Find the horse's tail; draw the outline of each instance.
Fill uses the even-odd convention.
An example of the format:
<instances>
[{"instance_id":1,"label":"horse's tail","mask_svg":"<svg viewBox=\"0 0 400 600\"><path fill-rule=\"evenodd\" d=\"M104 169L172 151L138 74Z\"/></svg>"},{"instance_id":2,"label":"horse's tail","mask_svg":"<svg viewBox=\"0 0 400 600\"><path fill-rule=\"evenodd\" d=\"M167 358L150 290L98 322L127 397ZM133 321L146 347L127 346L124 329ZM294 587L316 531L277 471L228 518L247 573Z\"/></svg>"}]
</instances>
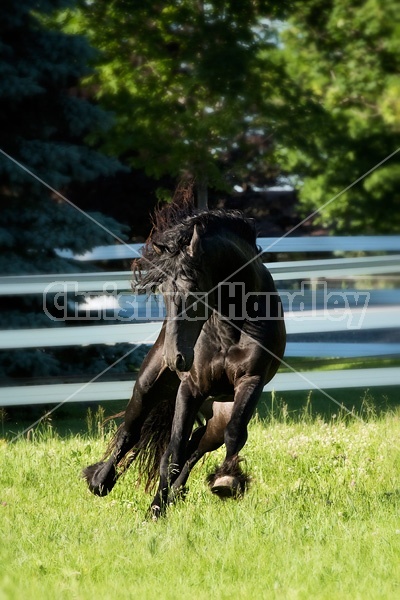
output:
<instances>
[{"instance_id":1,"label":"horse's tail","mask_svg":"<svg viewBox=\"0 0 400 600\"><path fill-rule=\"evenodd\" d=\"M161 459L166 450L170 440L173 419L175 407L175 397L163 400L152 409L141 427L140 437L129 452L122 458L117 465L118 477L135 461L138 469L138 482L145 481L145 490L147 492L154 488L158 480L160 467ZM111 455L116 448L121 435L126 434L125 425L126 424L122 423L113 437L108 446L103 460Z\"/></svg>"}]
</instances>

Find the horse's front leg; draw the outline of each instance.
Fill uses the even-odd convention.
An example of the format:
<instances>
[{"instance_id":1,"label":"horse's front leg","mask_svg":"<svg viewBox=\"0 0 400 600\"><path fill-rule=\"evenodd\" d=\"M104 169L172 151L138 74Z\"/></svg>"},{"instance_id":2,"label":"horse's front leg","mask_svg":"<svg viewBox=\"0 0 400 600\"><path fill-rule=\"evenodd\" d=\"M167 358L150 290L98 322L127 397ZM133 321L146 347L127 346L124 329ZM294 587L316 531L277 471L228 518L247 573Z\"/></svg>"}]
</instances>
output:
<instances>
[{"instance_id":1,"label":"horse's front leg","mask_svg":"<svg viewBox=\"0 0 400 600\"><path fill-rule=\"evenodd\" d=\"M243 494L248 484L249 478L242 470L240 466L239 452L246 443L248 434L247 430L248 424L254 412L264 385L263 377L257 376L244 376L240 380L235 389L234 400L231 417L226 427L225 431L224 440L226 448L226 455L223 464L209 478L209 482L212 492L222 497L237 496Z\"/></svg>"},{"instance_id":2,"label":"horse's front leg","mask_svg":"<svg viewBox=\"0 0 400 600\"><path fill-rule=\"evenodd\" d=\"M162 458L160 466L160 478L157 492L150 507L152 518L156 520L165 510L168 504L170 504L174 501L177 491L176 487L173 489L173 484L178 478L184 466L186 459L186 450L197 412L202 403L202 399L193 394L189 380L187 379L181 382L177 393L174 417L171 432L171 436L169 444Z\"/></svg>"},{"instance_id":3,"label":"horse's front leg","mask_svg":"<svg viewBox=\"0 0 400 600\"><path fill-rule=\"evenodd\" d=\"M139 372L133 391L132 397L125 412L124 422L118 429L110 443L102 460L83 469L83 475L87 482L89 489L96 495L103 496L109 493L113 488L120 475L116 467L139 440L142 425L150 411L159 399L158 388L162 386L164 380L163 371L162 349L163 345L163 329L155 344L146 357ZM130 461L126 460L125 468L129 467Z\"/></svg>"},{"instance_id":4,"label":"horse's front leg","mask_svg":"<svg viewBox=\"0 0 400 600\"><path fill-rule=\"evenodd\" d=\"M185 464L177 479L173 482L173 489L183 489L189 476L191 471L197 462L207 453L218 449L224 442L224 435L225 429L231 417L233 402L228 400L222 401L212 402L212 412L207 421L206 425L200 427L194 431L187 447L186 460Z\"/></svg>"},{"instance_id":5,"label":"horse's front leg","mask_svg":"<svg viewBox=\"0 0 400 600\"><path fill-rule=\"evenodd\" d=\"M111 455L106 459L88 466L84 469L82 475L86 480L89 488L92 493L99 496L105 496L112 490L119 476L116 467L118 463L131 449L133 445L131 434L125 431L123 427L120 427L112 440L112 449L110 448Z\"/></svg>"}]
</instances>

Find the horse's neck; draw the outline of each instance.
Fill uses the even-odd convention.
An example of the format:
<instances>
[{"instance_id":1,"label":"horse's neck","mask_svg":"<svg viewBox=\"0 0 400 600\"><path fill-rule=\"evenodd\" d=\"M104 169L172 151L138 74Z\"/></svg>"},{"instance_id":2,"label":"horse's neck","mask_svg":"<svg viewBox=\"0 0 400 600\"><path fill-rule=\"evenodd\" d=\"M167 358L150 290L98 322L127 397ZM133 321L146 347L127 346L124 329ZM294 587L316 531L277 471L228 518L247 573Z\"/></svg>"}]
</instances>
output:
<instances>
[{"instance_id":1,"label":"horse's neck","mask_svg":"<svg viewBox=\"0 0 400 600\"><path fill-rule=\"evenodd\" d=\"M204 326L204 331L209 342L214 341L220 348L229 347L239 341L241 334L243 323L238 321L232 322L222 317L222 316L216 309L212 313L210 318Z\"/></svg>"},{"instance_id":2,"label":"horse's neck","mask_svg":"<svg viewBox=\"0 0 400 600\"><path fill-rule=\"evenodd\" d=\"M260 341L264 341L268 325L264 313L269 310L272 318L279 314L279 304L273 279L263 264L260 256L254 254L254 250L239 243L226 243L223 250L227 252L225 257L213 262L213 266L218 269L218 282L215 286L217 293L217 305L213 317L216 328L222 338L237 341L243 333ZM259 310L262 318L256 318ZM262 310L265 302L266 310Z\"/></svg>"},{"instance_id":3,"label":"horse's neck","mask_svg":"<svg viewBox=\"0 0 400 600\"><path fill-rule=\"evenodd\" d=\"M217 243L218 251L215 259L211 259L211 268L214 269L214 287L221 282L242 283L249 292L261 291L263 283L263 271L265 271L260 258L249 245L245 244L239 238L233 237L219 239Z\"/></svg>"}]
</instances>

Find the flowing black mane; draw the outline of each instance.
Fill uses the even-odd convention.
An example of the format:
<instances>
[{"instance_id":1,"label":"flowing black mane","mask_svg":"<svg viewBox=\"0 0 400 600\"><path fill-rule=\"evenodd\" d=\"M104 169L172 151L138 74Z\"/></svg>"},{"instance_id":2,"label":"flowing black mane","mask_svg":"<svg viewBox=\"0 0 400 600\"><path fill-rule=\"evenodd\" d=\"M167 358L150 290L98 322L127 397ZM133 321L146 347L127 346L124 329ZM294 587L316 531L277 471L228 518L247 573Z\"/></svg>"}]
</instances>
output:
<instances>
[{"instance_id":1,"label":"flowing black mane","mask_svg":"<svg viewBox=\"0 0 400 600\"><path fill-rule=\"evenodd\" d=\"M244 217L240 211L209 210L196 210L193 205L188 203L183 206L172 203L157 211L154 216L152 231L142 251L142 258L135 262L133 266L135 275L134 286L156 285L164 281L165 273L174 274L177 268L177 257L181 250L188 246L192 238L195 226L201 237L206 235L212 237L222 233L235 235L248 243L256 254L258 250L256 243L256 232L254 222ZM188 256L185 263L180 261L179 268L184 269L190 279L190 272L197 269L192 259ZM142 275L138 275L141 270Z\"/></svg>"}]
</instances>

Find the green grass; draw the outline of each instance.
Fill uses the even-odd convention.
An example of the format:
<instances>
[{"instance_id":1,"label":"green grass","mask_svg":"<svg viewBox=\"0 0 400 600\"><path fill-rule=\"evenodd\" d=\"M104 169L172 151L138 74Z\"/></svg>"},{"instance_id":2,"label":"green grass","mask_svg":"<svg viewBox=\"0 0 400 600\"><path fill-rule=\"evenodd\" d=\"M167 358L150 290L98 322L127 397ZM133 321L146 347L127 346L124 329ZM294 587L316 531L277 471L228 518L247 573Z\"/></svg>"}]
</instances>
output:
<instances>
[{"instance_id":1,"label":"green grass","mask_svg":"<svg viewBox=\"0 0 400 600\"><path fill-rule=\"evenodd\" d=\"M364 417L370 415L371 411L376 414L397 408L399 401L399 388L394 386L388 386L369 390L353 388L349 389L333 389L327 391L328 396L319 390L286 392L277 394L263 393L258 406L258 415L263 419L283 418L286 414L290 419L301 418L304 412L304 407L315 416L319 415L323 418L330 419L333 415L343 412L356 412ZM85 435L89 430L93 433L98 433L101 427L98 423L102 416L109 417L125 409L126 401L103 402L100 406L96 403L91 404L67 402L44 420L62 437L68 437L72 434ZM30 428L32 424L43 417L48 410L52 410L53 405L32 405L32 406L0 408L0 437L10 440L23 431Z\"/></svg>"},{"instance_id":2,"label":"green grass","mask_svg":"<svg viewBox=\"0 0 400 600\"><path fill-rule=\"evenodd\" d=\"M0 442L0 599L99 599L229 599L234 598L311 599L392 599L400 597L400 413L394 409L378 414L366 401L361 419L338 412L325 420L314 413L309 403L291 413L284 402L274 399L274 406L269 405L268 419L255 418L251 423L249 440L242 454L254 481L244 499L222 501L212 496L205 484L205 475L223 455L221 450L208 458L193 470L188 498L169 510L167 518L154 523L145 519L150 498L136 482L133 466L106 499L90 495L80 477L81 467L100 458L105 446L102 429L92 417L91 433L61 437L48 422L14 443Z\"/></svg>"}]
</instances>

